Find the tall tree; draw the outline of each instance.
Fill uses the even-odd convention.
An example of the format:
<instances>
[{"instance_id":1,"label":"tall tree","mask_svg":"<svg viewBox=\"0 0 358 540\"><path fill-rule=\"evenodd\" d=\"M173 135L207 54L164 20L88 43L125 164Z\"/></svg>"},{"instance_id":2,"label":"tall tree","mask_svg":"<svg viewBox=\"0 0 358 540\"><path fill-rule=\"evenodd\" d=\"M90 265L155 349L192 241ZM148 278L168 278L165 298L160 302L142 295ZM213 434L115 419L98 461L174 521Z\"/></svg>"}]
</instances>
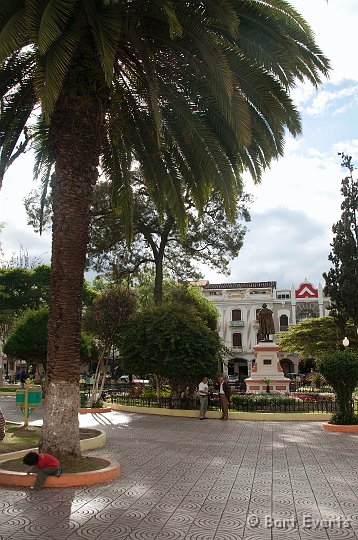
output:
<instances>
[{"instance_id":1,"label":"tall tree","mask_svg":"<svg viewBox=\"0 0 358 540\"><path fill-rule=\"evenodd\" d=\"M334 266L328 272L323 274L326 283L325 293L332 300L332 314L340 328L343 328L350 318L358 328L358 299L357 295L358 287L358 180L353 178L354 167L352 163L352 158L342 153L342 167L348 169L348 174L342 181L341 193L343 197L341 218L332 228L334 236L332 244L332 251L328 258Z\"/></svg>"},{"instance_id":2,"label":"tall tree","mask_svg":"<svg viewBox=\"0 0 358 540\"><path fill-rule=\"evenodd\" d=\"M300 132L300 118L288 93L298 79L320 83L320 74L327 74L328 62L315 43L312 31L300 15L284 0L240 0L191 2L152 0L2 0L0 10L0 98L2 102L0 117L0 181L21 143L21 135L33 120L33 114L39 114L40 135L49 141L38 161L39 166L56 163L51 182L54 208L48 347L48 390L42 437L42 450L64 456L80 454L77 407L78 393L81 290L85 261L92 190L98 178L98 164L102 152L105 171L114 179L117 204L130 222L132 196L129 172L134 156L142 166L151 196L159 207L169 207L181 227L185 227L182 192L187 183L199 208L214 187L222 198L229 216L234 217L237 190L241 183L241 170L248 168L256 181L272 159L282 154L286 127L294 136ZM179 156L173 167L172 154Z\"/></svg>"},{"instance_id":3,"label":"tall tree","mask_svg":"<svg viewBox=\"0 0 358 540\"><path fill-rule=\"evenodd\" d=\"M92 304L87 310L84 316L84 328L95 336L100 341L102 348L100 357L98 361L94 378L90 401L91 406L93 407L101 395L103 390L107 373L109 356L112 348L118 341L124 324L132 314L134 309L134 296L127 289L117 286L111 286L95 298Z\"/></svg>"},{"instance_id":4,"label":"tall tree","mask_svg":"<svg viewBox=\"0 0 358 540\"><path fill-rule=\"evenodd\" d=\"M140 183L134 199L133 214L133 238L129 247L126 241L126 232L122 219L111 207L109 186L105 183L97 186L90 231L90 238L88 256L90 266L116 280L130 279L136 276L141 268L155 268L154 299L156 305L161 305L163 300L163 279L165 271L174 278L181 280L198 279L201 275L194 263L202 262L217 270L227 274L230 260L236 257L241 249L246 228L240 222L249 220L249 214L243 203L238 206L234 222L228 221L221 199L213 195L199 214L192 201L186 197L185 206L188 222L187 230L184 235L180 233L174 217L168 209L160 214L151 200L142 183Z\"/></svg>"},{"instance_id":5,"label":"tall tree","mask_svg":"<svg viewBox=\"0 0 358 540\"><path fill-rule=\"evenodd\" d=\"M169 380L174 398L177 397L189 387L193 391L204 375L212 378L217 372L223 349L217 330L211 330L195 309L182 305L167 304L138 314L129 321L128 325L124 328L123 337L119 344L124 369L131 373L135 373L143 376L154 375L158 378Z\"/></svg>"}]
</instances>

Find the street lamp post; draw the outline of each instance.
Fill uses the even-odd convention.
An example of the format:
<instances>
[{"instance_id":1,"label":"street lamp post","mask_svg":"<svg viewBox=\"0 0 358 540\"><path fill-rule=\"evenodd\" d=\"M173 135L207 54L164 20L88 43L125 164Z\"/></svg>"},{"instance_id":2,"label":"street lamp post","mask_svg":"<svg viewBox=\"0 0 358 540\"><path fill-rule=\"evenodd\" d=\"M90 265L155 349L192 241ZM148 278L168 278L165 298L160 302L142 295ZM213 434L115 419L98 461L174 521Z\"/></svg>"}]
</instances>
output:
<instances>
[{"instance_id":1,"label":"street lamp post","mask_svg":"<svg viewBox=\"0 0 358 540\"><path fill-rule=\"evenodd\" d=\"M349 339L346 337L344 337L343 342L342 340L343 345L345 348L346 351L349 345Z\"/></svg>"}]
</instances>

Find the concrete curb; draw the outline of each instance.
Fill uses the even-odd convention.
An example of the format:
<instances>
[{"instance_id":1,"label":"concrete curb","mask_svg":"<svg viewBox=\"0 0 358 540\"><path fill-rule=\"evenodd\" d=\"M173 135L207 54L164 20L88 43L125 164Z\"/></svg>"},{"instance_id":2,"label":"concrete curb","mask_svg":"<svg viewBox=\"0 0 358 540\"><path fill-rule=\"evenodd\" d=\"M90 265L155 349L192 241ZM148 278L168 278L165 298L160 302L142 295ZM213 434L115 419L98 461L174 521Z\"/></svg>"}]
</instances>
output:
<instances>
[{"instance_id":1,"label":"concrete curb","mask_svg":"<svg viewBox=\"0 0 358 540\"><path fill-rule=\"evenodd\" d=\"M324 422L322 425L322 429L332 432L349 433L357 433L358 435L358 426L357 424L353 425L341 425L331 424L328 422Z\"/></svg>"},{"instance_id":2,"label":"concrete curb","mask_svg":"<svg viewBox=\"0 0 358 540\"><path fill-rule=\"evenodd\" d=\"M116 478L120 475L120 464L116 461L109 458L104 459L110 464L105 468L92 471L77 473L64 473L59 477L49 476L45 482L44 487L49 488L59 488L85 486L108 482ZM0 470L0 485L23 487L29 487L33 485L35 480L35 474L30 474L19 472Z\"/></svg>"},{"instance_id":3,"label":"concrete curb","mask_svg":"<svg viewBox=\"0 0 358 540\"><path fill-rule=\"evenodd\" d=\"M229 412L229 420L262 421L299 421L318 422L327 421L333 416L329 413L259 413ZM199 418L199 411L191 410L169 409L153 407L147 407L131 406L116 404L111 404L112 410L116 410L124 412L129 412L143 414L150 414L174 417ZM221 419L221 411L208 411L206 415L208 419Z\"/></svg>"},{"instance_id":4,"label":"concrete curb","mask_svg":"<svg viewBox=\"0 0 358 540\"><path fill-rule=\"evenodd\" d=\"M79 413L83 414L85 413L89 413L98 414L103 413L112 412L112 408L108 406L109 407L97 408L81 408L79 409Z\"/></svg>"}]
</instances>

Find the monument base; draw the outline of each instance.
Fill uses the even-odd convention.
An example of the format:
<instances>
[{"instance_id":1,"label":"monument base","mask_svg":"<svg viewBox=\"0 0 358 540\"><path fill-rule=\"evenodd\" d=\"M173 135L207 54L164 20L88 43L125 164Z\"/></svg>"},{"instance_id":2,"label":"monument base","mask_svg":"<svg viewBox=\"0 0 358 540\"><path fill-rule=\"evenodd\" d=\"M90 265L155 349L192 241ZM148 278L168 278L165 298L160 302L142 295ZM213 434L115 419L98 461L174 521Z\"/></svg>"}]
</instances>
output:
<instances>
[{"instance_id":1,"label":"monument base","mask_svg":"<svg viewBox=\"0 0 358 540\"><path fill-rule=\"evenodd\" d=\"M282 393L288 393L289 389L290 379L285 377L280 362L280 352L281 348L273 342L263 341L253 348L256 361L253 367L251 375L245 380L246 386L246 391L252 393L258 393L267 392L269 386L270 391Z\"/></svg>"}]
</instances>

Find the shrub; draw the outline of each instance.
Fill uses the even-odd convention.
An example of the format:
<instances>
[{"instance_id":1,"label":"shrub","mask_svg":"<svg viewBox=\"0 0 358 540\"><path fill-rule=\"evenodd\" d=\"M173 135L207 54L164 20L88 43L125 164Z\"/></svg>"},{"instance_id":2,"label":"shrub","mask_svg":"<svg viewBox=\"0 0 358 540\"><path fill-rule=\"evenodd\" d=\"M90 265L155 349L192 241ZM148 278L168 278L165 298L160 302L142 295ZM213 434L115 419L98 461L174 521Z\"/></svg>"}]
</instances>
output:
<instances>
[{"instance_id":1,"label":"shrub","mask_svg":"<svg viewBox=\"0 0 358 540\"><path fill-rule=\"evenodd\" d=\"M352 395L358 383L358 353L346 350L344 351L334 351L328 352L320 358L318 366L319 370L334 390L336 394L337 408L336 414L332 417L331 422L335 424L358 424L358 418L354 413L354 404Z\"/></svg>"},{"instance_id":2,"label":"shrub","mask_svg":"<svg viewBox=\"0 0 358 540\"><path fill-rule=\"evenodd\" d=\"M255 410L258 408L266 408L285 407L297 403L297 399L292 397L280 395L258 394L247 394L245 395L235 395L231 397L231 401L233 405L233 407L239 410L242 409Z\"/></svg>"}]
</instances>

